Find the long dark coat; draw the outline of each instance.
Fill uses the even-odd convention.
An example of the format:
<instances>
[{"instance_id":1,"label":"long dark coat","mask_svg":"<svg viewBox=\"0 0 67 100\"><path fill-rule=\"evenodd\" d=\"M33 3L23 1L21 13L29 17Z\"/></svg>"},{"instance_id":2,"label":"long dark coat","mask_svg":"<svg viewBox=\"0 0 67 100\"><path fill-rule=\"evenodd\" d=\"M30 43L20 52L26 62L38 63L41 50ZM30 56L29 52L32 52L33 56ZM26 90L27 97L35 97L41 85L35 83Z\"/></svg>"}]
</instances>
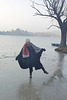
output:
<instances>
[{"instance_id":1,"label":"long dark coat","mask_svg":"<svg viewBox=\"0 0 67 100\"><path fill-rule=\"evenodd\" d=\"M43 51L44 51L46 50L42 48L42 50L40 47L40 49L37 53L31 44L30 44L26 46L28 47L27 48L29 52L29 57L25 58L24 59L22 55L23 47L22 49L18 56L17 55L16 60L18 60L18 62L21 68L23 69L32 68L30 67L35 67L36 70L41 69L41 67L40 58ZM36 46L35 48L37 48Z\"/></svg>"}]
</instances>

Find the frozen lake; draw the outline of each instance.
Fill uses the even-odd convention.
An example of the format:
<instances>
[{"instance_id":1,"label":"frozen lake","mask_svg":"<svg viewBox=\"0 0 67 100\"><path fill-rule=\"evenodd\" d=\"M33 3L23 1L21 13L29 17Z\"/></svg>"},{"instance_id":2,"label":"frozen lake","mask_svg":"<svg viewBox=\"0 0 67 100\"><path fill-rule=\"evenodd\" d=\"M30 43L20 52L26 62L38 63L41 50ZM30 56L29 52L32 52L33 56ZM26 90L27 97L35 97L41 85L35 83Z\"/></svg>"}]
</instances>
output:
<instances>
[{"instance_id":1,"label":"frozen lake","mask_svg":"<svg viewBox=\"0 0 67 100\"><path fill-rule=\"evenodd\" d=\"M58 43L60 42L60 38L50 37L32 37L14 36L2 36L1 34L0 39L0 100L67 100L67 54L61 53L55 51L53 50L57 47L54 47L50 44L52 43ZM42 72L42 70L40 70L36 71L34 68L33 72L33 76L32 79L29 79L29 71L28 69L24 70L20 68L18 63L19 62L15 61L15 58L19 53L21 49L22 48L26 38L30 38L31 42L36 45L36 46L45 48L46 50L46 52L43 52L41 59L41 61L46 70L50 73L47 75Z\"/></svg>"}]
</instances>

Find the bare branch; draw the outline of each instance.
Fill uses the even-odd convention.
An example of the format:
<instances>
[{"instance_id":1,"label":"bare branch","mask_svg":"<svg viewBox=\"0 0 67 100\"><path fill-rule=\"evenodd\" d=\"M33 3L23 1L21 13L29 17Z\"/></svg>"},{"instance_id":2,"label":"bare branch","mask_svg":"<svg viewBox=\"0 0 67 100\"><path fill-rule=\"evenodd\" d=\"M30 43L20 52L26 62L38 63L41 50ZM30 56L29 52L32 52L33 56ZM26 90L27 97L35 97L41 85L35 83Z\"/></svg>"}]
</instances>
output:
<instances>
[{"instance_id":1,"label":"bare branch","mask_svg":"<svg viewBox=\"0 0 67 100\"><path fill-rule=\"evenodd\" d=\"M48 29L49 29L54 26L55 27L59 28L60 30L60 27L55 25L51 25Z\"/></svg>"},{"instance_id":2,"label":"bare branch","mask_svg":"<svg viewBox=\"0 0 67 100\"><path fill-rule=\"evenodd\" d=\"M41 11L36 8L37 7L31 6L33 8L37 11L36 14L36 15L45 16L53 18L57 20L57 18L51 14L46 15L48 14L43 14L40 12Z\"/></svg>"},{"instance_id":3,"label":"bare branch","mask_svg":"<svg viewBox=\"0 0 67 100\"><path fill-rule=\"evenodd\" d=\"M60 27L61 28L62 28L62 24L63 24L61 17L63 17L64 16L65 18L65 14L63 13L65 13L65 9L63 9L64 7L65 0L43 0L44 5L43 3L44 7L46 7L47 10L46 10L48 14L42 13L38 8L33 5L36 4L34 5L39 5L43 6L41 4L35 3L31 0L33 4L31 7L35 9L37 11L36 14L36 15L49 17L56 20L58 23ZM58 26L52 25L56 27Z\"/></svg>"},{"instance_id":4,"label":"bare branch","mask_svg":"<svg viewBox=\"0 0 67 100\"><path fill-rule=\"evenodd\" d=\"M63 23L66 22L67 22L67 17L63 22Z\"/></svg>"},{"instance_id":5,"label":"bare branch","mask_svg":"<svg viewBox=\"0 0 67 100\"><path fill-rule=\"evenodd\" d=\"M37 11L39 15L43 15L42 14L38 9L33 6L30 6L33 8Z\"/></svg>"},{"instance_id":6,"label":"bare branch","mask_svg":"<svg viewBox=\"0 0 67 100\"><path fill-rule=\"evenodd\" d=\"M31 0L30 0L32 3L37 5L45 7L45 5L41 4L39 4Z\"/></svg>"},{"instance_id":7,"label":"bare branch","mask_svg":"<svg viewBox=\"0 0 67 100\"><path fill-rule=\"evenodd\" d=\"M60 15L61 12L63 8L63 6L65 2L65 0L62 0L62 3L60 9L58 13Z\"/></svg>"}]
</instances>

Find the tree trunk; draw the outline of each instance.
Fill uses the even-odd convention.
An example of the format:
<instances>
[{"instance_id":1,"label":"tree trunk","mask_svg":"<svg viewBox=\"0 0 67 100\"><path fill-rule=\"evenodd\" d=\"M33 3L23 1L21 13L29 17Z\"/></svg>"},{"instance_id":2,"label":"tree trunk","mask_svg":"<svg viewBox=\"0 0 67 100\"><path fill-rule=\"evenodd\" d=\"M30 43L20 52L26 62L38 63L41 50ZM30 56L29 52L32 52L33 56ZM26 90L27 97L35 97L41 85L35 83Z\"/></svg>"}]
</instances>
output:
<instances>
[{"instance_id":1,"label":"tree trunk","mask_svg":"<svg viewBox=\"0 0 67 100\"><path fill-rule=\"evenodd\" d=\"M64 25L61 30L61 40L60 47L62 47L66 46L66 29Z\"/></svg>"}]
</instances>

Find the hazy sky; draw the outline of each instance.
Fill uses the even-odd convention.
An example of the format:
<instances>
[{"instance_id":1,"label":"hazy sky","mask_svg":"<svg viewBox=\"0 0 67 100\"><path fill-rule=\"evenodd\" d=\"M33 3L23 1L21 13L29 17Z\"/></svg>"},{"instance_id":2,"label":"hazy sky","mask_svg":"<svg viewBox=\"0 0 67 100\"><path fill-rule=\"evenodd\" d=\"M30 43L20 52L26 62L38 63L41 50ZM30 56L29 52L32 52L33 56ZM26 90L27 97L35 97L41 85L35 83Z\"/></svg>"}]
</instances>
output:
<instances>
[{"instance_id":1,"label":"hazy sky","mask_svg":"<svg viewBox=\"0 0 67 100\"><path fill-rule=\"evenodd\" d=\"M32 32L46 32L44 31L48 32L47 28L49 27L52 21L47 18L39 16L33 16L36 11L30 6L31 4L30 0L0 0L0 31L6 30L5 31L14 29L14 30L18 28L23 29L21 30L26 30ZM51 28L49 31L56 31L54 30ZM56 28L57 29L56 27L55 30Z\"/></svg>"}]
</instances>

